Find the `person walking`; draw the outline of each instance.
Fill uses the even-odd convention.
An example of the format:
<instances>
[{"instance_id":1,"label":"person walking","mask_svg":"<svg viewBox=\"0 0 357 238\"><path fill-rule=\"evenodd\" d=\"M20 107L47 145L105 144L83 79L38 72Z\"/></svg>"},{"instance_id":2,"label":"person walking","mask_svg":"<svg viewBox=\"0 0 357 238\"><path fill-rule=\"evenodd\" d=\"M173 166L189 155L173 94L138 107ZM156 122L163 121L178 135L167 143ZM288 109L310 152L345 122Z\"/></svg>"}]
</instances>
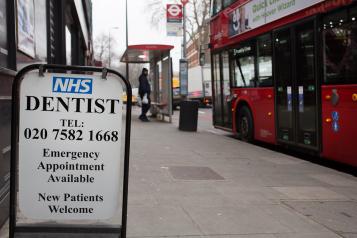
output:
<instances>
[{"instance_id":1,"label":"person walking","mask_svg":"<svg viewBox=\"0 0 357 238\"><path fill-rule=\"evenodd\" d=\"M140 120L144 122L149 122L148 118L147 118L146 114L150 108L151 102L150 97L151 89L148 78L148 69L144 68L143 67L142 73L139 78L139 95L141 99L142 105L142 109L141 114L139 117Z\"/></svg>"}]
</instances>

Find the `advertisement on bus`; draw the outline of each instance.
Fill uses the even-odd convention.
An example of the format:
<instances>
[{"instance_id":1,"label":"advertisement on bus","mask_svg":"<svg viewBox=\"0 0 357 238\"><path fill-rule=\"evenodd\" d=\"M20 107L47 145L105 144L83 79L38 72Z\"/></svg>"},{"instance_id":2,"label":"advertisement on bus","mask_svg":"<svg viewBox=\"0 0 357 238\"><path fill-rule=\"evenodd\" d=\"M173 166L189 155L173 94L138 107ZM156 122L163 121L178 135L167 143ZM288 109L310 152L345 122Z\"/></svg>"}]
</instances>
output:
<instances>
[{"instance_id":1,"label":"advertisement on bus","mask_svg":"<svg viewBox=\"0 0 357 238\"><path fill-rule=\"evenodd\" d=\"M228 36L232 37L274 21L283 17L304 9L314 5L318 3L323 2L323 0L299 0L301 1L293 0L261 0L259 1L251 1L244 5L238 7L232 11L229 15L229 27Z\"/></svg>"}]
</instances>

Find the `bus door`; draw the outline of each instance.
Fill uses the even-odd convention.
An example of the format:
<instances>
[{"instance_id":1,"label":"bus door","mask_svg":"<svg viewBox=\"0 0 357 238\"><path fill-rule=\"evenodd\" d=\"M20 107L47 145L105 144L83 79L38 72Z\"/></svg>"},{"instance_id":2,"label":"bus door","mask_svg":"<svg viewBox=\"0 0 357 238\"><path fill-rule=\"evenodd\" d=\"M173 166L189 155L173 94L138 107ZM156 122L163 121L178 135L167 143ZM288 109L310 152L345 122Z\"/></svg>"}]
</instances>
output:
<instances>
[{"instance_id":1,"label":"bus door","mask_svg":"<svg viewBox=\"0 0 357 238\"><path fill-rule=\"evenodd\" d=\"M230 52L226 51L222 53L222 96L223 112L223 117L224 127L228 128L232 128L232 100L231 93L230 88L231 90L230 83L230 70L229 66L230 64L229 57L229 53Z\"/></svg>"},{"instance_id":2,"label":"bus door","mask_svg":"<svg viewBox=\"0 0 357 238\"><path fill-rule=\"evenodd\" d=\"M222 52L222 60L219 54L213 54L213 85L214 98L213 105L214 125L220 127L228 128L232 128L232 122L230 94L229 68L229 56L228 52Z\"/></svg>"},{"instance_id":3,"label":"bus door","mask_svg":"<svg viewBox=\"0 0 357 238\"><path fill-rule=\"evenodd\" d=\"M276 124L278 141L279 143L296 145L310 149L317 150L319 145L318 142L318 131L317 82L316 67L315 30L315 25L314 21L309 21L298 25L275 32L274 37L275 65L275 80L276 102Z\"/></svg>"},{"instance_id":4,"label":"bus door","mask_svg":"<svg viewBox=\"0 0 357 238\"><path fill-rule=\"evenodd\" d=\"M214 54L212 59L213 63L213 70L212 74L213 74L212 80L213 78L213 83L212 83L214 95L213 106L213 122L215 126L223 126L223 119L222 114L223 116L222 105L222 97L221 84L220 77L221 79L220 60L220 55L218 54Z\"/></svg>"}]
</instances>

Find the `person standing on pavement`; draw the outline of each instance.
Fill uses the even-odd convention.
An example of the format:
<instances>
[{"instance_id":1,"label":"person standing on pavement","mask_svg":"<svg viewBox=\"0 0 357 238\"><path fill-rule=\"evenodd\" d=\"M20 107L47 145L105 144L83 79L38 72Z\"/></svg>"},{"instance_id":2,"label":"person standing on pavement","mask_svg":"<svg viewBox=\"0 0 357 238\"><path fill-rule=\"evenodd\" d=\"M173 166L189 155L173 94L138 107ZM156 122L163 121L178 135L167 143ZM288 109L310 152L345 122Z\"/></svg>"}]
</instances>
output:
<instances>
[{"instance_id":1,"label":"person standing on pavement","mask_svg":"<svg viewBox=\"0 0 357 238\"><path fill-rule=\"evenodd\" d=\"M142 73L139 78L139 95L141 99L142 103L142 111L140 116L139 117L140 120L146 122L148 122L149 121L146 115L146 114L150 108L151 100L150 102L150 97L151 89L148 78L148 69L144 68L143 67ZM144 97L148 98L147 99L147 103L143 103L145 102Z\"/></svg>"}]
</instances>

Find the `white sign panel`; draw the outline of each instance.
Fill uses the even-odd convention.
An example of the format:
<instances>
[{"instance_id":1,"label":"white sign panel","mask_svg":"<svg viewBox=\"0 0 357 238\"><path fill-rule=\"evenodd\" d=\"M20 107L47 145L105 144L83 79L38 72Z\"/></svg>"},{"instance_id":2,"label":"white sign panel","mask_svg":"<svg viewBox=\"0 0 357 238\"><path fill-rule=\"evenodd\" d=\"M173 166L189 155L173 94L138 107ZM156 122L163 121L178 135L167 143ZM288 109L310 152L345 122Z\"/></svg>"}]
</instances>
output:
<instances>
[{"instance_id":1,"label":"white sign panel","mask_svg":"<svg viewBox=\"0 0 357 238\"><path fill-rule=\"evenodd\" d=\"M312 6L316 4L325 1L323 0L253 0L242 6L238 7L229 13L229 30L228 35L231 37L245 32L256 28L284 17L294 13Z\"/></svg>"},{"instance_id":2,"label":"white sign panel","mask_svg":"<svg viewBox=\"0 0 357 238\"><path fill-rule=\"evenodd\" d=\"M183 34L183 30L182 23L171 22L167 22L167 36L182 36Z\"/></svg>"},{"instance_id":3,"label":"white sign panel","mask_svg":"<svg viewBox=\"0 0 357 238\"><path fill-rule=\"evenodd\" d=\"M19 208L25 217L34 219L71 220L96 220L109 219L117 213L119 207L121 180L120 168L121 148L122 102L121 97L124 91L118 79L108 75L106 81L99 76L87 75L47 74L40 78L38 73L28 73L23 80L20 87L19 152Z\"/></svg>"}]
</instances>

